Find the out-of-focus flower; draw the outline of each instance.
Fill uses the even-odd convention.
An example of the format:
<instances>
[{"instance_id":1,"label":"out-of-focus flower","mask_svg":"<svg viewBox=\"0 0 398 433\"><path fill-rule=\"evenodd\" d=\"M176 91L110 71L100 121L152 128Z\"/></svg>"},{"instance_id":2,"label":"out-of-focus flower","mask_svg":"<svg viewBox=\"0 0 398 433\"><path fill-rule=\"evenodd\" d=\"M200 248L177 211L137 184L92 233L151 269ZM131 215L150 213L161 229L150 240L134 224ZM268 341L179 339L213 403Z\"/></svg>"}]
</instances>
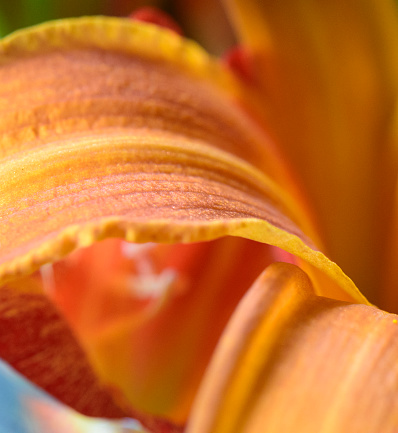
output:
<instances>
[{"instance_id":1,"label":"out-of-focus flower","mask_svg":"<svg viewBox=\"0 0 398 433\"><path fill-rule=\"evenodd\" d=\"M151 432L232 432L394 432L398 427L398 411L393 407L398 395L398 317L372 307L348 276L370 297L391 310L396 310L394 260L396 246L396 92L398 29L395 5L389 1L334 2L230 0L225 2L243 43L220 62L174 32L134 20L110 18L86 18L56 22L16 33L0 42L1 182L0 187L0 277L3 287L0 293L0 356L24 376L65 404L38 400L28 408L43 426L68 415L89 430L89 420L66 410L67 406L87 416L105 418L136 418ZM131 426L109 421L105 428L116 431ZM0 375L11 377L7 368Z\"/></svg>"}]
</instances>

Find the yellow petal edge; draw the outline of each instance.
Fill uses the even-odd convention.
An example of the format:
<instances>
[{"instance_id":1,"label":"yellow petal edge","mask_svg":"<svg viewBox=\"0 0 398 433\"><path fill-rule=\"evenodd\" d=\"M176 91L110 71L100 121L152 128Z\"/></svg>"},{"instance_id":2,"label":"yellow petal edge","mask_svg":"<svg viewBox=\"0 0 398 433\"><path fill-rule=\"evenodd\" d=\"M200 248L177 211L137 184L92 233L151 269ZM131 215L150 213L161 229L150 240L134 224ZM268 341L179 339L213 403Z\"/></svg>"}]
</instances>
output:
<instances>
[{"instance_id":1,"label":"yellow petal edge","mask_svg":"<svg viewBox=\"0 0 398 433\"><path fill-rule=\"evenodd\" d=\"M14 249L12 253L3 254L0 270L0 280L5 281L31 272L47 262L57 260L77 248L84 247L107 237L121 237L131 242L160 242L164 243L205 241L225 236L239 236L277 246L304 260L302 266L312 279L318 293L344 300L368 303L351 281L340 268L315 249L293 220L297 208L275 184L249 164L221 150L211 149L201 140L187 138L185 144L178 143L182 135L168 133L168 137L154 132L150 139L144 137L142 142L137 143L137 129L129 127L122 131L118 129L113 137L105 134L100 137L89 129L85 138L68 136L61 141L63 151L58 155L38 151L34 149L25 149L10 158L10 154L6 155L1 164L4 172L14 173L10 178L15 181L15 198L8 196L10 207L4 206L4 198L0 204L0 217L4 222L13 220L12 207L29 201L33 178L23 170L32 162L41 162L45 170L55 171L61 167L60 157L71 155L83 166L89 160L90 146L99 146L107 138L109 151L122 139L119 158L132 162L142 146L156 152L166 145L167 151L164 161L173 165L173 159L190 149L191 155L183 166L177 164L184 179L192 175L195 157L205 158L210 153L213 157L203 163L208 175L196 183L203 181L205 186L223 191L223 182L220 178L220 164L224 166L224 180L228 183L228 172L237 173L244 186L234 183L227 185L246 198L257 202L263 200L265 216L257 217L256 211L239 217L227 215L237 207L234 200L221 194L223 201L220 216L215 213L209 218L195 218L194 210L177 219L172 212L148 219L125 217L123 213L97 215L84 221L79 216L77 224L73 219L38 239L30 239L18 245L18 235L23 223L16 227L11 237ZM18 32L0 42L0 64L5 66L39 54L66 51L70 48L84 50L92 48L160 61L178 66L182 74L207 79L214 86L234 88L233 79L221 68L220 64L210 58L194 43L183 40L166 30L121 19L96 17L54 22ZM61 179L59 187L86 180L79 177L79 170L72 168L73 173ZM12 226L6 224L0 239L1 245L10 247ZM41 168L36 173L42 175L36 179L45 187L48 180ZM154 173L158 168L155 162L147 161ZM87 144L86 148L76 145L80 138ZM114 163L113 174L118 175L119 165ZM51 137L46 137L45 144L52 144ZM185 200L183 188L178 196ZM71 146L70 152L64 144L69 142ZM128 148L132 156L125 156ZM35 192L40 195L40 184ZM267 214L266 209L272 209L271 215ZM275 215L280 215L280 221L275 220ZM158 137L162 145L156 144ZM213 180L218 179L215 186Z\"/></svg>"}]
</instances>

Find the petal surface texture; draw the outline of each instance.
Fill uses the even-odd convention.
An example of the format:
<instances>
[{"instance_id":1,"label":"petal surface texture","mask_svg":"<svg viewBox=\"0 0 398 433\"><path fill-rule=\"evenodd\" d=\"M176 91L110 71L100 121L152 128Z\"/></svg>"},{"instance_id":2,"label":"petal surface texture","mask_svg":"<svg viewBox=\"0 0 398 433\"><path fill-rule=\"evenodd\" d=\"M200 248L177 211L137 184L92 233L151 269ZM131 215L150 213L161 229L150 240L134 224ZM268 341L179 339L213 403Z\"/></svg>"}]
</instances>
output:
<instances>
[{"instance_id":1,"label":"petal surface texture","mask_svg":"<svg viewBox=\"0 0 398 433\"><path fill-rule=\"evenodd\" d=\"M316 289L335 297L366 302L351 281L319 251L317 237L299 201L294 200L283 191L290 181L266 134L238 107L238 95L242 90L237 81L195 45L166 30L125 20L100 18L86 18L44 25L33 30L22 31L3 40L0 45L1 177L6 180L0 187L1 249L0 274L3 281L31 272L46 262L57 260L76 248L87 246L106 237L123 237L130 242L189 242L209 240L227 235L236 235L275 245L302 258L309 264L306 269L316 283Z\"/></svg>"},{"instance_id":2,"label":"petal surface texture","mask_svg":"<svg viewBox=\"0 0 398 433\"><path fill-rule=\"evenodd\" d=\"M110 396L99 383L83 351L79 346L67 325L50 301L40 293L24 293L18 288L7 287L0 290L0 354L1 358L34 383L67 405L88 416L99 416L111 418L121 417L126 414L115 404ZM26 286L23 282L19 282L20 287Z\"/></svg>"},{"instance_id":3,"label":"petal surface texture","mask_svg":"<svg viewBox=\"0 0 398 433\"><path fill-rule=\"evenodd\" d=\"M398 429L398 414L396 407L398 392L398 370L396 364L398 349L398 316L383 312L373 307L342 302L315 296L310 281L304 272L294 265L277 263L270 266L248 292L236 311L221 340L197 397L187 431L189 433L269 432L326 433L338 432L393 433Z\"/></svg>"},{"instance_id":4,"label":"petal surface texture","mask_svg":"<svg viewBox=\"0 0 398 433\"><path fill-rule=\"evenodd\" d=\"M396 122L398 61L396 54L398 46L398 24L396 3L390 0L334 1L298 0L286 1L226 0L239 31L242 43L252 58L251 66L254 84L251 99L262 110L271 134L294 166L317 216L329 257L336 261L361 289L376 302L383 268L384 251L391 227L391 198L394 192L397 169L397 140L392 131Z\"/></svg>"}]
</instances>

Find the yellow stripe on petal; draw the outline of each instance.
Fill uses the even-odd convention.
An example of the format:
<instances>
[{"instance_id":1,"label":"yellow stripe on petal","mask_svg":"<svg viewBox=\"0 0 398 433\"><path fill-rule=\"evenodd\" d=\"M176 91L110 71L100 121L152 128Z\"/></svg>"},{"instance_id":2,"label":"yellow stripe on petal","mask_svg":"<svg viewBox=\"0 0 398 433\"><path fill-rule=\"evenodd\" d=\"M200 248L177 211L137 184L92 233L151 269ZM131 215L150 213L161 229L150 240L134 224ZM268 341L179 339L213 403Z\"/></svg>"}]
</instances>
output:
<instances>
[{"instance_id":1,"label":"yellow stripe on petal","mask_svg":"<svg viewBox=\"0 0 398 433\"><path fill-rule=\"evenodd\" d=\"M124 127L129 126L165 130L205 140L211 139L212 145L232 153L264 169L275 177L282 176L283 168L266 134L236 106L237 96L242 90L232 75L194 43L155 26L122 19L95 17L53 22L17 32L0 42L1 81L0 106L2 116L0 126L4 137L1 149L2 155L8 155L19 150L31 140L44 138L52 134L106 127Z\"/></svg>"},{"instance_id":2,"label":"yellow stripe on petal","mask_svg":"<svg viewBox=\"0 0 398 433\"><path fill-rule=\"evenodd\" d=\"M286 187L290 182L266 134L235 104L240 85L215 62L194 45L165 30L116 19L92 18L64 21L17 33L1 41L0 98L0 175L4 181L0 187L0 276L3 281L31 272L45 263L58 260L76 248L87 246L106 237L122 237L132 242L189 242L209 240L228 235L239 235L285 248L327 274L333 288L320 284L324 294L366 302L352 283L335 264L316 251L320 244L309 220L299 203L290 198L276 182ZM253 167L266 171L268 177Z\"/></svg>"},{"instance_id":3,"label":"yellow stripe on petal","mask_svg":"<svg viewBox=\"0 0 398 433\"><path fill-rule=\"evenodd\" d=\"M113 135L109 133L105 136L77 137L51 142L50 148L23 152L5 161L0 168L0 175L9 181L0 188L1 198L0 216L3 223L0 229L0 239L2 246L0 271L4 280L31 272L46 262L57 260L76 248L87 246L106 237L122 237L131 242L166 242L171 243L204 241L228 235L238 235L277 246L300 257L329 274L340 284L341 296L345 297L344 290L355 299L363 300L355 287L335 265L314 249L311 242L291 219L285 216L290 210L288 198L284 204L284 194L271 182L252 167L225 153L188 139L181 140L137 134L129 136Z\"/></svg>"},{"instance_id":4,"label":"yellow stripe on petal","mask_svg":"<svg viewBox=\"0 0 398 433\"><path fill-rule=\"evenodd\" d=\"M308 278L297 266L279 263L271 265L252 287L238 307L220 341L196 399L186 433L265 433L306 433L363 432L367 433L394 432L398 427L398 416L395 406L398 395L398 371L396 364L398 345L397 316L385 313L373 307L346 303L315 296Z\"/></svg>"}]
</instances>

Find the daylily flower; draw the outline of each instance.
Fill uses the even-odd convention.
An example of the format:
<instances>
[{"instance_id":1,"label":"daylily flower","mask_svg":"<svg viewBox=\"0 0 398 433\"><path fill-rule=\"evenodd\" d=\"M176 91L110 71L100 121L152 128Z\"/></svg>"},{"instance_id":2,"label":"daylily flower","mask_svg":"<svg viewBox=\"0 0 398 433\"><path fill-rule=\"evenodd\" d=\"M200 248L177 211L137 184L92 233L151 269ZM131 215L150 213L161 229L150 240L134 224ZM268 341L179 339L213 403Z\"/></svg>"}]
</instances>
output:
<instances>
[{"instance_id":1,"label":"daylily flower","mask_svg":"<svg viewBox=\"0 0 398 433\"><path fill-rule=\"evenodd\" d=\"M391 432L398 430L398 316L373 307L364 295L390 312L397 310L395 261L396 253L396 121L398 21L394 2L386 0L345 2L225 0L225 4L240 35L241 45L219 61L173 31L133 19L85 18L54 22L14 33L0 42L1 177L0 290L0 357L12 367L0 364L5 400L29 421L17 425L20 431L57 431L59 424L71 431L133 431L144 428L152 432ZM4 424L7 429L14 422L11 414Z\"/></svg>"}]
</instances>

